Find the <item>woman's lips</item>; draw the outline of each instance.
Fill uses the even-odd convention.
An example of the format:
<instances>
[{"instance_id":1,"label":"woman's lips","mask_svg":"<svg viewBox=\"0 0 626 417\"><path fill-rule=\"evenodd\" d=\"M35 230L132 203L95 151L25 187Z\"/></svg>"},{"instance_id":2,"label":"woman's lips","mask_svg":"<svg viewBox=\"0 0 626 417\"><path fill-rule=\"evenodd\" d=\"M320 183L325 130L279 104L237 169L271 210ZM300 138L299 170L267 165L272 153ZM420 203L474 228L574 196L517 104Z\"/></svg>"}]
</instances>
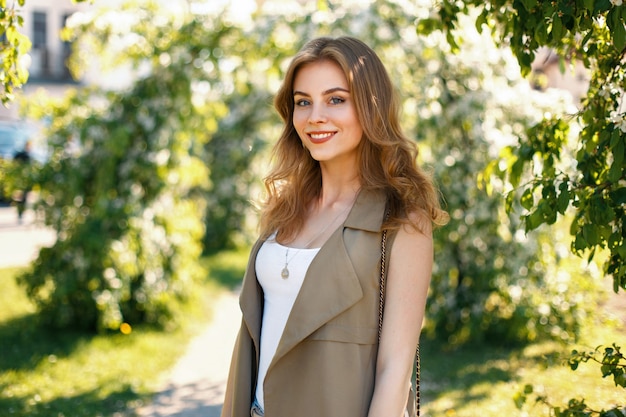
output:
<instances>
[{"instance_id":1,"label":"woman's lips","mask_svg":"<svg viewBox=\"0 0 626 417\"><path fill-rule=\"evenodd\" d=\"M315 144L320 144L325 142L331 139L335 134L335 132L318 132L314 133L309 133L307 134L311 142Z\"/></svg>"}]
</instances>

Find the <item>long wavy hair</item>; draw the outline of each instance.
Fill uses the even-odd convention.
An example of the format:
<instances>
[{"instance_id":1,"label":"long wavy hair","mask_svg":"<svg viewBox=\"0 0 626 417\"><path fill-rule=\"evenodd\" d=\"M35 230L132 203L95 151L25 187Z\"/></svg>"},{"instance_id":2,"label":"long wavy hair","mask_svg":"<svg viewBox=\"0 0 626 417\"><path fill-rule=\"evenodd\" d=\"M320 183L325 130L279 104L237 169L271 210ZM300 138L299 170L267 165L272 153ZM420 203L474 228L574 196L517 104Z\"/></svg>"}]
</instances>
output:
<instances>
[{"instance_id":1,"label":"long wavy hair","mask_svg":"<svg viewBox=\"0 0 626 417\"><path fill-rule=\"evenodd\" d=\"M350 37L329 38L324 36L308 42L293 58L288 68L283 82L274 99L274 106L284 122L284 128L273 150L274 166L264 181L267 195L261 210L260 229L263 239L277 231L277 240L288 243L302 229L310 204L321 195L322 180L319 162L313 159L307 149L303 147L292 121L294 110L293 83L299 69L310 63L326 60L334 62L343 70L363 133L359 148L359 175L362 189L381 190L386 194L389 214L383 228L395 230L404 224L411 224L418 230L424 230L424 223L409 213L417 213L420 219L429 219L434 226L441 225L447 221L447 213L441 209L439 193L430 177L416 163L418 152L415 142L408 139L401 130L399 119L399 102L390 78L382 62L373 50L360 40Z\"/></svg>"}]
</instances>

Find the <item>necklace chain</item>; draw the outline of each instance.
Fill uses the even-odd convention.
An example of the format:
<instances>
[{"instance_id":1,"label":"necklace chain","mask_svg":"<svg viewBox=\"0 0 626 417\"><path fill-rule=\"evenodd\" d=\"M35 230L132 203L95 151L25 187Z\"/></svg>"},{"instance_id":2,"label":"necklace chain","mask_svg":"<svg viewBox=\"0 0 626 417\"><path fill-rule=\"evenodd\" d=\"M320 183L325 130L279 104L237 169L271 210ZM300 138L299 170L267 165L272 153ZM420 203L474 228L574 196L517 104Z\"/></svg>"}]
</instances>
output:
<instances>
[{"instance_id":1,"label":"necklace chain","mask_svg":"<svg viewBox=\"0 0 626 417\"><path fill-rule=\"evenodd\" d=\"M326 231L331 225L335 223L338 218L344 214L353 206L356 196L352 202L347 208L343 210L317 234L305 244L302 248L298 248L294 254L290 257L288 257L289 253L289 247L286 248L285 257L285 264L281 271L281 277L284 279L289 279L289 274L288 263L303 249L308 249L310 245Z\"/></svg>"}]
</instances>

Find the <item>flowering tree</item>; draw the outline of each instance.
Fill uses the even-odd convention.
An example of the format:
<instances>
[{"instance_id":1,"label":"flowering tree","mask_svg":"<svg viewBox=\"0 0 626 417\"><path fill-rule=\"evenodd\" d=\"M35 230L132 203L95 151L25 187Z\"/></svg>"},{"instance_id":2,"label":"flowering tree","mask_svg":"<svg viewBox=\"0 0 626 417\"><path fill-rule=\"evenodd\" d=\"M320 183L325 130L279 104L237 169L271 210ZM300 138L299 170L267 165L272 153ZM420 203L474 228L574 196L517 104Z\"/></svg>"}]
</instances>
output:
<instances>
[{"instance_id":1,"label":"flowering tree","mask_svg":"<svg viewBox=\"0 0 626 417\"><path fill-rule=\"evenodd\" d=\"M444 31L453 50L459 51L461 38L456 31L462 15L476 12L475 24L480 30L488 29L501 44L509 46L516 56L523 74L529 74L538 48L545 46L553 49L560 57L563 70L573 61L581 61L591 74L590 84L579 110L569 115L549 114L518 136L518 143L503 150L499 158L489 165L484 173L487 178L494 177L505 181L509 211L513 209L515 200L519 201L524 210L522 216L527 232L545 224L554 224L560 216L570 215L571 250L591 260L598 254L607 254L603 272L613 278L613 290L626 289L626 107L624 101L626 38L626 8L622 0L540 1L533 0L455 1L443 0L438 2L438 13L418 23L418 29L423 33L430 33L437 28ZM573 352L568 361L573 370L582 362L595 361L600 364L602 377L611 376L617 386L626 387L626 360L618 345L614 343L593 352ZM625 410L619 405L610 410L592 410L583 400L570 400L567 407L550 406L552 416L625 416ZM579 126L573 161L568 161L568 138L573 122ZM529 385L518 397L520 406L534 389ZM537 400L549 404L546 397L538 396Z\"/></svg>"},{"instance_id":2,"label":"flowering tree","mask_svg":"<svg viewBox=\"0 0 626 417\"><path fill-rule=\"evenodd\" d=\"M559 214L564 214L571 206L575 213L571 226L571 232L574 238L572 248L577 254L587 253L591 259L599 250L606 249L610 253L604 267L606 274L613 277L615 291L626 288L626 163L626 105L624 101L626 37L626 9L621 0L539 2L532 0L518 2L505 0L485 2L474 1L454 2L445 0L439 3L439 16L419 23L419 27L424 33L440 27L446 31L453 50L459 47L454 35L459 15L477 9L476 25L480 29L488 28L502 45L509 45L516 56L523 74L529 74L537 49L543 46L553 48L559 55L565 72L569 63L579 59L592 74L587 96L583 98L580 110L571 116L582 126L579 136L575 165L569 169L556 166L566 145L568 123L562 118L546 118L531 128L527 139L508 149L503 156L509 170L498 170L498 162L492 164L487 174L498 174L507 179L515 192L520 191L521 201L527 212L524 216L527 230L532 230L544 223L553 224ZM535 174L530 182L520 183L524 169Z\"/></svg>"},{"instance_id":3,"label":"flowering tree","mask_svg":"<svg viewBox=\"0 0 626 417\"><path fill-rule=\"evenodd\" d=\"M173 17L147 7L106 10L99 16L77 15L74 30L77 37L85 28L94 28L93 36L102 35L101 41L128 47L128 57L143 65L143 72L129 88L118 91L86 89L70 93L63 101L36 98L28 105L31 116L51 119L49 132L50 160L34 177L41 191L36 208L43 216L45 223L56 231L58 239L52 247L42 249L32 268L20 278L42 313L41 319L56 327L95 330L115 330L139 323L148 323L166 327L175 324L181 301L196 296L195 285L204 273L198 262L202 249L202 217L205 202L201 194L209 188L208 170L198 154L217 126L209 124L223 108L218 102L211 106L193 105L197 67L187 64L203 51L186 42L191 38L203 39L204 29L200 20L184 25ZM120 19L129 25L119 26Z\"/></svg>"},{"instance_id":4,"label":"flowering tree","mask_svg":"<svg viewBox=\"0 0 626 417\"><path fill-rule=\"evenodd\" d=\"M116 213L130 218L112 226L149 224L129 219L144 218L145 210L155 213L145 188L153 182L141 186L144 192L126 194L134 182L160 179L151 195L156 203L171 184L157 157L143 168L154 177L133 168L142 159L122 159L135 153L130 135L107 146L81 146L85 156L75 161L66 154L64 138L77 137L84 145L107 139L101 126L117 126L116 132L131 135L141 126L144 140L156 146L151 152L162 156L184 151L205 159L210 181L204 193L207 213L205 242L220 249L235 228L229 224L242 215L255 175L256 153L276 136L276 119L267 103L282 76L282 63L296 51L306 39L321 35L351 34L361 38L378 50L402 93L405 129L421 142L423 162L435 168L454 221L437 235L438 261L428 315L427 334L447 339L452 345L480 340L521 342L553 334L566 339L575 336L580 317L590 305L577 301L573 289L580 285L580 272L567 273L567 285L548 280L557 263L549 251L515 235L516 221L498 208L499 199L474 187L476 173L485 168L494 150L504 146L498 140L536 121L541 110L555 105L546 95L530 91L511 56L478 36L462 58L449 53L442 36L417 37L414 25L415 17L428 17L428 5L403 5L381 1L366 5L329 5L274 7L269 1L252 21L236 21L234 14L216 12L205 17L187 16L156 25L163 17L141 17L150 11L131 6L91 19L74 18L71 22L78 44L98 53L101 63L130 63L133 68L152 68L131 90L105 94L88 92L61 106L54 118L63 177L52 170L41 188L52 197L43 199L49 218L65 236L84 229L83 238L89 237L89 223L101 224L108 212L95 210L114 192L121 209ZM95 298L100 311L112 311L113 326L121 320L116 304L129 296L123 291L111 291L110 284L132 283L136 274L114 259L124 251L138 249L126 244L126 230L113 228L110 248L103 242L95 246L110 254L93 254L94 265L88 274L102 277L103 287L76 298L88 302ZM111 159L106 166L117 166L122 161L124 181L106 182L107 174L91 162L94 157ZM164 134L171 131L173 137L194 139L187 145L176 142L152 142L151 136ZM46 262L41 262L39 278L30 280L35 295L46 285ZM156 114L179 118L151 120L160 124L146 131L146 117ZM521 92L532 105L519 110L511 105ZM118 101L131 103L124 112L111 112ZM80 58L88 56L78 53L73 68L81 69ZM88 111L91 102L111 104ZM477 60L471 56L494 56L491 61ZM73 243L82 251L86 246L80 239ZM143 103L161 107L144 110ZM67 272L82 270L67 264ZM168 275L159 274L165 280L156 282L165 286ZM87 188L91 194L76 200ZM550 239L544 238L546 246L554 245ZM163 88L147 88L150 82ZM571 303L557 302L566 296ZM522 290L534 296L521 297ZM76 183L93 178L96 182ZM164 101L163 91L170 91Z\"/></svg>"}]
</instances>

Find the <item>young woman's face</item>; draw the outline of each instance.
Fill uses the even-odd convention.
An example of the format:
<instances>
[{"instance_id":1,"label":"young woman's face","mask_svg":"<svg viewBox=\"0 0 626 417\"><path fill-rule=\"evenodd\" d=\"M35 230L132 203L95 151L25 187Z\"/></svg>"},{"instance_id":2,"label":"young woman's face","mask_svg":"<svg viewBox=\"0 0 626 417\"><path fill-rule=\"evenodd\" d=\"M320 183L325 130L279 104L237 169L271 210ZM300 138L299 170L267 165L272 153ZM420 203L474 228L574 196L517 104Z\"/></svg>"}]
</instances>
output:
<instances>
[{"instance_id":1,"label":"young woman's face","mask_svg":"<svg viewBox=\"0 0 626 417\"><path fill-rule=\"evenodd\" d=\"M293 124L303 144L309 151L314 159L323 163L338 162L346 164L355 164L357 155L357 148L362 138L363 132L347 82L343 72L335 62L325 60L307 64L300 68L295 77L293 86L294 96L294 103Z\"/></svg>"}]
</instances>

